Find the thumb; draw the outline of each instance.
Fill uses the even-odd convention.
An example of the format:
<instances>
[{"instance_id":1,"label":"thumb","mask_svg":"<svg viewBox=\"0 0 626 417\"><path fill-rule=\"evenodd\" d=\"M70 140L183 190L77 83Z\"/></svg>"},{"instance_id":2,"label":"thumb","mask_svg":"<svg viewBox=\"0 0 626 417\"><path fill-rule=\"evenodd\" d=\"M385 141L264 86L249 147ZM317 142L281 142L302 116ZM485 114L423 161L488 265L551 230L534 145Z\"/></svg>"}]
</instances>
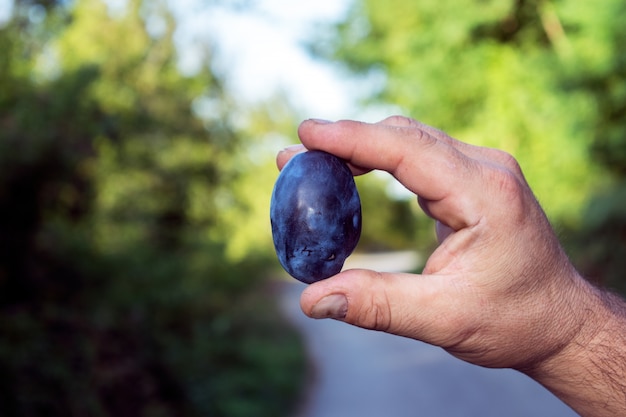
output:
<instances>
[{"instance_id":1,"label":"thumb","mask_svg":"<svg viewBox=\"0 0 626 417\"><path fill-rule=\"evenodd\" d=\"M301 298L301 308L306 315L316 319L331 318L343 321L363 328L382 331L439 344L445 344L452 330L449 326L453 323L454 303L451 299L450 291L443 291L446 277L422 275L377 272L369 270L354 269L345 271L331 278L311 284L303 292Z\"/></svg>"}]
</instances>

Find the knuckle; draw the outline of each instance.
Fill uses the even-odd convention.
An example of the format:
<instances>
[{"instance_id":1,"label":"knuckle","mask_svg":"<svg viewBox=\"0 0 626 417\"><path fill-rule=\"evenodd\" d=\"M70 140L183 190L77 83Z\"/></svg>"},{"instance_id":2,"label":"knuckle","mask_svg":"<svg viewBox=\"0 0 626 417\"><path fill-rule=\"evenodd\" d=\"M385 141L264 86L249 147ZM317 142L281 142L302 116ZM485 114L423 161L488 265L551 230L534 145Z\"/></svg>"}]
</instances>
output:
<instances>
[{"instance_id":1,"label":"knuckle","mask_svg":"<svg viewBox=\"0 0 626 417\"><path fill-rule=\"evenodd\" d=\"M511 154L505 151L498 149L489 149L491 159L503 168L509 171L519 178L523 176L521 168L516 158Z\"/></svg>"},{"instance_id":2,"label":"knuckle","mask_svg":"<svg viewBox=\"0 0 626 417\"><path fill-rule=\"evenodd\" d=\"M487 188L488 202L491 214L517 223L524 222L529 214L530 204L535 201L530 190L523 179L511 170L498 166L488 166L486 172L485 184Z\"/></svg>"},{"instance_id":3,"label":"knuckle","mask_svg":"<svg viewBox=\"0 0 626 417\"><path fill-rule=\"evenodd\" d=\"M497 197L504 199L507 204L513 204L521 202L522 198L525 194L525 187L517 173L509 169L498 166L489 166L487 169L487 183L490 185Z\"/></svg>"},{"instance_id":4,"label":"knuckle","mask_svg":"<svg viewBox=\"0 0 626 417\"><path fill-rule=\"evenodd\" d=\"M403 127L412 126L415 122L414 120L405 116L399 115L395 115L388 117L379 123L391 126L396 126Z\"/></svg>"},{"instance_id":5,"label":"knuckle","mask_svg":"<svg viewBox=\"0 0 626 417\"><path fill-rule=\"evenodd\" d=\"M367 292L367 296L363 298L359 309L354 314L352 322L358 326L364 328L386 332L390 331L392 327L392 319L391 304L386 291L382 285L374 285L378 288L372 288ZM376 274L375 280L379 283L382 276L381 272Z\"/></svg>"},{"instance_id":6,"label":"knuckle","mask_svg":"<svg viewBox=\"0 0 626 417\"><path fill-rule=\"evenodd\" d=\"M511 171L507 170L499 170L495 176L495 182L498 190L500 194L504 196L508 199L515 200L521 193L521 185L517 177Z\"/></svg>"}]
</instances>

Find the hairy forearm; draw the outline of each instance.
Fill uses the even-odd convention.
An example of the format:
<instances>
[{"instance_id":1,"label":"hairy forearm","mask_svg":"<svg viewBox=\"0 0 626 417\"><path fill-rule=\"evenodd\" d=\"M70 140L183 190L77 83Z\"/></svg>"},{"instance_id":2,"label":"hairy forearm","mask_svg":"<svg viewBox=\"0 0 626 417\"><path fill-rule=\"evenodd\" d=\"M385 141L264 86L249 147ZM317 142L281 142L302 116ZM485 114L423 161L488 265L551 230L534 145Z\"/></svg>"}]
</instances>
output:
<instances>
[{"instance_id":1,"label":"hairy forearm","mask_svg":"<svg viewBox=\"0 0 626 417\"><path fill-rule=\"evenodd\" d=\"M537 367L526 372L541 383L568 404L582 416L596 417L626 415L626 303L618 296L595 288L586 282L581 292L585 302L580 304L579 316L581 321L581 326L575 337L563 350Z\"/></svg>"}]
</instances>

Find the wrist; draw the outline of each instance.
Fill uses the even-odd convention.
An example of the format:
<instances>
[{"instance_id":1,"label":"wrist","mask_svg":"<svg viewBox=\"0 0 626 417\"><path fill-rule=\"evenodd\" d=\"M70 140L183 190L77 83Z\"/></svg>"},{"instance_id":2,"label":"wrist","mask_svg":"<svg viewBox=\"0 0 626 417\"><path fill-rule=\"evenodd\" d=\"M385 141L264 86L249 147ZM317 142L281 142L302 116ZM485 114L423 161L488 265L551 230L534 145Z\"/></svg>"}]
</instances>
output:
<instances>
[{"instance_id":1,"label":"wrist","mask_svg":"<svg viewBox=\"0 0 626 417\"><path fill-rule=\"evenodd\" d=\"M523 371L551 391L583 416L603 416L626 415L626 382L624 378L626 371L626 354L623 350L626 345L626 308L623 301L617 296L597 288L576 274L574 288L569 297L564 298L568 317L564 317L563 323L556 322L554 326L567 326L570 330L564 333L570 335L553 354Z\"/></svg>"}]
</instances>

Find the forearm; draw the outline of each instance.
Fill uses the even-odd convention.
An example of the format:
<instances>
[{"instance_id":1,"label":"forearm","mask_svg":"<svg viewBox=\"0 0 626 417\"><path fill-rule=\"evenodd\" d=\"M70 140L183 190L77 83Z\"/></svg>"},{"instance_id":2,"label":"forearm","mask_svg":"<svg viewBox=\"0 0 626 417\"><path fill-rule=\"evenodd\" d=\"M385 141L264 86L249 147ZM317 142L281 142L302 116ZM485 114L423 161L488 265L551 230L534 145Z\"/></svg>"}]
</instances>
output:
<instances>
[{"instance_id":1,"label":"forearm","mask_svg":"<svg viewBox=\"0 0 626 417\"><path fill-rule=\"evenodd\" d=\"M585 301L576 304L581 324L575 338L556 355L533 369L525 371L568 404L582 416L596 417L626 415L626 303L616 295L598 289L587 283L583 283L579 293Z\"/></svg>"}]
</instances>

